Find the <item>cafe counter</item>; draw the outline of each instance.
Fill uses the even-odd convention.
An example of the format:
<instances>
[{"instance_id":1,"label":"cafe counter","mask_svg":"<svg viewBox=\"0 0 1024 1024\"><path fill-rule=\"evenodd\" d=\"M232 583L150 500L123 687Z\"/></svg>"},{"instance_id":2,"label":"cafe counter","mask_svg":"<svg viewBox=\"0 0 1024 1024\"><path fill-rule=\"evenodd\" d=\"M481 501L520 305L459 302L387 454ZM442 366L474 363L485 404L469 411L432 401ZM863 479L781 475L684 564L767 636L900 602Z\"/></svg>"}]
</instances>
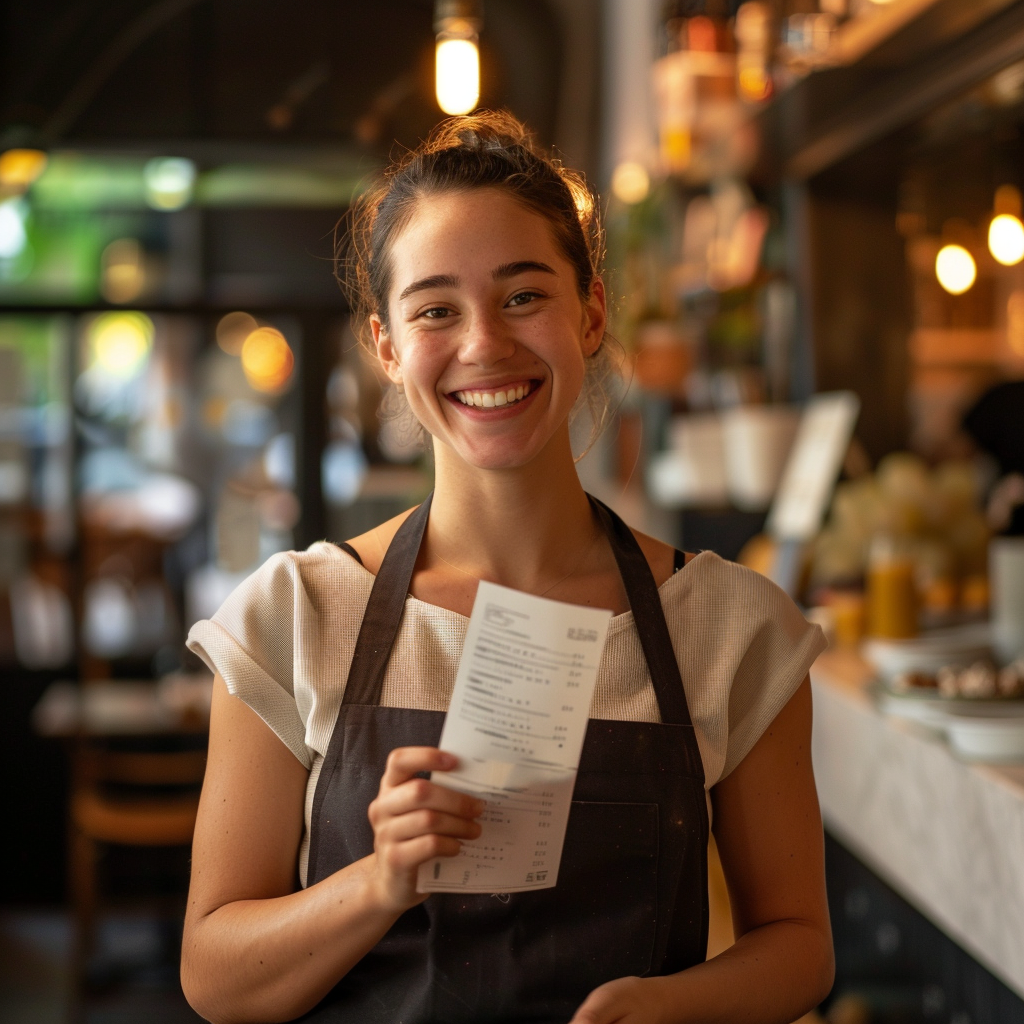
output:
<instances>
[{"instance_id":1,"label":"cafe counter","mask_svg":"<svg viewBox=\"0 0 1024 1024\"><path fill-rule=\"evenodd\" d=\"M970 764L954 756L941 734L909 722L884 716L877 708L871 692L872 669L853 652L826 651L811 670L814 699L814 765L825 827L836 840L1015 993L1024 998L1024 763L994 765Z\"/></svg>"}]
</instances>

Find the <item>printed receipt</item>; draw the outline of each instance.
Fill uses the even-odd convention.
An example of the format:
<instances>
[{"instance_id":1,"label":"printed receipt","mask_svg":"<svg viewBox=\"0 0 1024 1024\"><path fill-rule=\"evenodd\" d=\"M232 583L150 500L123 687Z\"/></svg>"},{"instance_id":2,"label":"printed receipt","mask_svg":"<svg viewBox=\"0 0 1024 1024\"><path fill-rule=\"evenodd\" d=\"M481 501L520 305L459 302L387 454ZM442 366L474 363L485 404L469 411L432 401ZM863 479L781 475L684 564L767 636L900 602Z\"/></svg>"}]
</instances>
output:
<instances>
[{"instance_id":1,"label":"printed receipt","mask_svg":"<svg viewBox=\"0 0 1024 1024\"><path fill-rule=\"evenodd\" d=\"M557 602L488 583L480 582L439 747L460 757L459 769L432 774L435 783L478 796L487 802L480 839L464 843L458 856L431 860L419 868L418 892L503 893L555 886L590 705L611 612Z\"/></svg>"}]
</instances>

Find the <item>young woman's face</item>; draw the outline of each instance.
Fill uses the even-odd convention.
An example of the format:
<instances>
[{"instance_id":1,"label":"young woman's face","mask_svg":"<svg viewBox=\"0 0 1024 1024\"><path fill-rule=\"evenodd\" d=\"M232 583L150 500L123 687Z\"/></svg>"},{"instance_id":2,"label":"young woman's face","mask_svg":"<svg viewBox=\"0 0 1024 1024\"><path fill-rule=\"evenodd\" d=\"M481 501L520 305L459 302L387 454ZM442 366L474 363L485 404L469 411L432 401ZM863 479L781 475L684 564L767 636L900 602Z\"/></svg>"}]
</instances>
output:
<instances>
[{"instance_id":1,"label":"young woman's face","mask_svg":"<svg viewBox=\"0 0 1024 1024\"><path fill-rule=\"evenodd\" d=\"M583 384L585 357L597 351L605 326L604 291L599 280L585 302L580 295L574 271L556 243L549 222L497 189L487 188L421 200L408 224L394 240L391 253L392 282L388 305L390 327L384 330L378 316L370 318L379 356L391 381L402 386L415 416L434 439L474 467L498 469L526 465L554 440L568 443L567 418Z\"/></svg>"}]
</instances>

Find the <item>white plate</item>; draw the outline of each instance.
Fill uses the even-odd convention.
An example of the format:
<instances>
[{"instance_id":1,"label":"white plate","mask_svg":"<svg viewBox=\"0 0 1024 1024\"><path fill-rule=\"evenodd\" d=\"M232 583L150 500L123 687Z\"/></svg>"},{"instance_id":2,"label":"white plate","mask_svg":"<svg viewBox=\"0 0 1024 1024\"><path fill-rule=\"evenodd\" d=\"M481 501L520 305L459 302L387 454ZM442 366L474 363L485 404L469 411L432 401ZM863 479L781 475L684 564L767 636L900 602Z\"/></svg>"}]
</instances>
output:
<instances>
[{"instance_id":1,"label":"white plate","mask_svg":"<svg viewBox=\"0 0 1024 1024\"><path fill-rule=\"evenodd\" d=\"M945 725L946 714L943 708L944 701L936 691L924 691L920 693L896 694L889 690L883 684L878 684L875 689L875 697L879 710L888 716L917 722L933 728L942 729Z\"/></svg>"},{"instance_id":2,"label":"white plate","mask_svg":"<svg viewBox=\"0 0 1024 1024\"><path fill-rule=\"evenodd\" d=\"M1024 761L1024 718L988 718L949 716L945 727L951 747L964 759L994 763L1018 761Z\"/></svg>"},{"instance_id":3,"label":"white plate","mask_svg":"<svg viewBox=\"0 0 1024 1024\"><path fill-rule=\"evenodd\" d=\"M951 718L962 719L1019 719L1024 721L1024 700L1011 700L1003 698L944 698L934 689L917 688L904 693L896 693L879 683L874 686L874 695L879 709L886 715L918 722L937 729L945 729Z\"/></svg>"},{"instance_id":4,"label":"white plate","mask_svg":"<svg viewBox=\"0 0 1024 1024\"><path fill-rule=\"evenodd\" d=\"M953 717L975 719L979 718L992 719L1024 719L1024 700L1000 698L960 698L943 702L945 712Z\"/></svg>"},{"instance_id":5,"label":"white plate","mask_svg":"<svg viewBox=\"0 0 1024 1024\"><path fill-rule=\"evenodd\" d=\"M906 640L869 640L864 645L864 654L876 669L883 681L890 682L899 674L905 672L934 673L946 666L966 667L977 661L991 657L991 629L989 623L983 622L937 630L924 636Z\"/></svg>"}]
</instances>

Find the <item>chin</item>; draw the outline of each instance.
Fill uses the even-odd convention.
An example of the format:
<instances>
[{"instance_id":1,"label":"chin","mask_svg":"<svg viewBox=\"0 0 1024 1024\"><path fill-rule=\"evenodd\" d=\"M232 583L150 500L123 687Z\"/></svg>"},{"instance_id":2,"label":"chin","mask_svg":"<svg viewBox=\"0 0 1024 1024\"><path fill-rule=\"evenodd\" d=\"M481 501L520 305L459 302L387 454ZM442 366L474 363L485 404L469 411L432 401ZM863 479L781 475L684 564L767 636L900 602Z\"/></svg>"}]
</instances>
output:
<instances>
[{"instance_id":1,"label":"chin","mask_svg":"<svg viewBox=\"0 0 1024 1024\"><path fill-rule=\"evenodd\" d=\"M435 462L440 451L444 450L452 465L480 471L504 472L525 469L537 463L550 449L553 444L560 443L558 438L550 438L544 443L511 444L508 439L495 438L484 442L468 443L461 438L455 443L435 438ZM567 433L564 442L568 445Z\"/></svg>"}]
</instances>

